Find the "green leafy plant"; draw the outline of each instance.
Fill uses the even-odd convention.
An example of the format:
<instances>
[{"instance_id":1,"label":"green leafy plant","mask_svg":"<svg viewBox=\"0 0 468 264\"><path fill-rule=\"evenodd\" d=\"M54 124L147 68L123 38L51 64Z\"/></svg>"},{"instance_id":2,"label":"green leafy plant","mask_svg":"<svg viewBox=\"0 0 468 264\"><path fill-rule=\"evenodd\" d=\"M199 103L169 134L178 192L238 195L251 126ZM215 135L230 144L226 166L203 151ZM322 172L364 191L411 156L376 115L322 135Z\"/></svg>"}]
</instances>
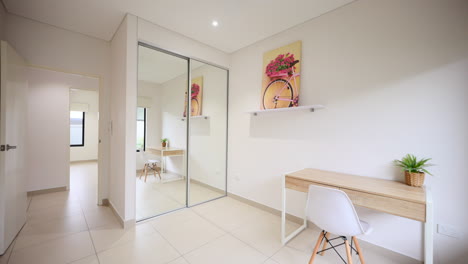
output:
<instances>
[{"instance_id":1,"label":"green leafy plant","mask_svg":"<svg viewBox=\"0 0 468 264\"><path fill-rule=\"evenodd\" d=\"M424 172L430 175L433 175L424 168L434 165L430 164L426 163L432 159L429 158L417 159L415 155L410 154L405 155L401 160L395 160L394 162L396 166L401 167L405 171L416 173L422 173Z\"/></svg>"},{"instance_id":2,"label":"green leafy plant","mask_svg":"<svg viewBox=\"0 0 468 264\"><path fill-rule=\"evenodd\" d=\"M166 138L162 138L161 141L163 143L165 143L169 140Z\"/></svg>"}]
</instances>

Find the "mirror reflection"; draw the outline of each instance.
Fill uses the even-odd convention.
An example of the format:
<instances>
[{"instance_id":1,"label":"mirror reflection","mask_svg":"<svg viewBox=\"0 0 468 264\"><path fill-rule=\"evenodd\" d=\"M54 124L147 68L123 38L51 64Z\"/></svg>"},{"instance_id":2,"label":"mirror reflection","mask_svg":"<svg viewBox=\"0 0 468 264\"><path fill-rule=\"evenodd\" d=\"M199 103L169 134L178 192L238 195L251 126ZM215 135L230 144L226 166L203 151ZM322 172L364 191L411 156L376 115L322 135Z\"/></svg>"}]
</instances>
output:
<instances>
[{"instance_id":1,"label":"mirror reflection","mask_svg":"<svg viewBox=\"0 0 468 264\"><path fill-rule=\"evenodd\" d=\"M139 48L137 109L136 124L137 133L136 144L137 153L136 168L136 212L137 220L142 220L175 210L209 201L226 195L227 130L227 94L228 71L224 69L157 49L141 44Z\"/></svg>"},{"instance_id":2,"label":"mirror reflection","mask_svg":"<svg viewBox=\"0 0 468 264\"><path fill-rule=\"evenodd\" d=\"M190 102L191 116L189 123L189 164L190 184L189 205L194 205L221 197L225 195L226 185L227 118L227 71L217 67L197 61L191 59L191 98Z\"/></svg>"},{"instance_id":3,"label":"mirror reflection","mask_svg":"<svg viewBox=\"0 0 468 264\"><path fill-rule=\"evenodd\" d=\"M181 208L186 207L186 177L187 123L181 120L183 111L186 104L184 96L188 86L188 60L180 57L140 45L139 50L138 73L137 121L137 174L136 207L137 221Z\"/></svg>"}]
</instances>

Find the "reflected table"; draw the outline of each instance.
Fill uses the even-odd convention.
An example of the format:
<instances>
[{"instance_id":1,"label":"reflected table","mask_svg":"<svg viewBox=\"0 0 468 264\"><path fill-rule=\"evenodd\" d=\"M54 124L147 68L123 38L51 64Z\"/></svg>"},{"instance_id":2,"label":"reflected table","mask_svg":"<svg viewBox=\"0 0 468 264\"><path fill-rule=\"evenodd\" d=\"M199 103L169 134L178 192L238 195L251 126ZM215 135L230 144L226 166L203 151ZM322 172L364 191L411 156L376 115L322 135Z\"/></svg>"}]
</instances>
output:
<instances>
[{"instance_id":1,"label":"reflected table","mask_svg":"<svg viewBox=\"0 0 468 264\"><path fill-rule=\"evenodd\" d=\"M162 172L166 173L166 157L171 156L183 156L185 155L185 151L184 149L169 147L152 147L146 149L146 152L160 156L161 158Z\"/></svg>"}]
</instances>

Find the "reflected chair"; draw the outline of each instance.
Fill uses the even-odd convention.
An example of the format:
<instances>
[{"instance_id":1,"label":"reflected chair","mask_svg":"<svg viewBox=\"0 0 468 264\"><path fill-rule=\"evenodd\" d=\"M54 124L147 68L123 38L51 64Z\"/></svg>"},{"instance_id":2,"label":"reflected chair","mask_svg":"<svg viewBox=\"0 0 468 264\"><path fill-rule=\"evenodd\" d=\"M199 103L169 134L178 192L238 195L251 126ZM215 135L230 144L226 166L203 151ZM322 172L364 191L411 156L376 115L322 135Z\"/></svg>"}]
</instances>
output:
<instances>
[{"instance_id":1,"label":"reflected chair","mask_svg":"<svg viewBox=\"0 0 468 264\"><path fill-rule=\"evenodd\" d=\"M138 166L144 165L139 176L139 180L140 179L144 176L145 176L145 180L144 180L146 183L147 177L149 172L153 171L155 178L157 173L159 177L161 181L162 180L161 173L162 169L161 171L160 161L155 159L150 159L148 154L143 151L141 151L137 153L137 162Z\"/></svg>"},{"instance_id":2,"label":"reflected chair","mask_svg":"<svg viewBox=\"0 0 468 264\"><path fill-rule=\"evenodd\" d=\"M364 221L360 220L351 201L345 192L337 189L330 188L313 185L309 185L306 214L308 220L312 222L322 230L317 241L310 259L309 264L312 264L318 254L323 256L326 251L332 249L335 251L344 263L352 264L352 251L356 252L359 256L360 262L365 263L363 255L358 241L355 236L371 233L371 229L370 225ZM340 255L336 248L341 245L345 245L347 261ZM342 239L344 242L340 244L331 244L335 239ZM331 239L330 234L335 234L339 236ZM351 246L349 243L347 237L351 237ZM318 251L322 243L323 243L322 251ZM354 242L356 248L352 247Z\"/></svg>"},{"instance_id":3,"label":"reflected chair","mask_svg":"<svg viewBox=\"0 0 468 264\"><path fill-rule=\"evenodd\" d=\"M144 167L141 174L140 175L140 180L144 173L145 177L144 182L146 182L148 174L149 171L153 171L155 178L157 173L159 177L161 181L162 180L161 173L161 168L159 165L159 160L147 160L147 161L144 165Z\"/></svg>"}]
</instances>

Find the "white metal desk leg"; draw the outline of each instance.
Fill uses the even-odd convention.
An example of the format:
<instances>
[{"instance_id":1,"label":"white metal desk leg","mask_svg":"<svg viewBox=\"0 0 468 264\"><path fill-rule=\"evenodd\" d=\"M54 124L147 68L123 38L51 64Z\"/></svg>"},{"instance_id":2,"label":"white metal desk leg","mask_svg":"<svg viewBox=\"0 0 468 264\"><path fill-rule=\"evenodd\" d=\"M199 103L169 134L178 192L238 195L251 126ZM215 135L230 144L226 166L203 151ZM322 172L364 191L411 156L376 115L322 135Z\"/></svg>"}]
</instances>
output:
<instances>
[{"instance_id":1,"label":"white metal desk leg","mask_svg":"<svg viewBox=\"0 0 468 264\"><path fill-rule=\"evenodd\" d=\"M285 175L282 175L282 206L281 225L281 241L283 245L286 243L285 239L286 235L285 232L286 218L286 196Z\"/></svg>"},{"instance_id":2,"label":"white metal desk leg","mask_svg":"<svg viewBox=\"0 0 468 264\"><path fill-rule=\"evenodd\" d=\"M162 168L162 172L165 173L166 173L166 156L164 154L164 150L161 150L161 154Z\"/></svg>"},{"instance_id":3,"label":"white metal desk leg","mask_svg":"<svg viewBox=\"0 0 468 264\"><path fill-rule=\"evenodd\" d=\"M426 188L426 219L424 231L425 231L424 238L424 263L427 264L433 264L433 254L434 256L433 247L434 224L433 219L433 207L432 194L430 188Z\"/></svg>"},{"instance_id":4,"label":"white metal desk leg","mask_svg":"<svg viewBox=\"0 0 468 264\"><path fill-rule=\"evenodd\" d=\"M304 224L297 229L286 237L286 185L286 175L282 175L282 201L281 230L281 240L283 245L284 245L293 238L301 232L307 227L307 221L305 217L304 220Z\"/></svg>"}]
</instances>

